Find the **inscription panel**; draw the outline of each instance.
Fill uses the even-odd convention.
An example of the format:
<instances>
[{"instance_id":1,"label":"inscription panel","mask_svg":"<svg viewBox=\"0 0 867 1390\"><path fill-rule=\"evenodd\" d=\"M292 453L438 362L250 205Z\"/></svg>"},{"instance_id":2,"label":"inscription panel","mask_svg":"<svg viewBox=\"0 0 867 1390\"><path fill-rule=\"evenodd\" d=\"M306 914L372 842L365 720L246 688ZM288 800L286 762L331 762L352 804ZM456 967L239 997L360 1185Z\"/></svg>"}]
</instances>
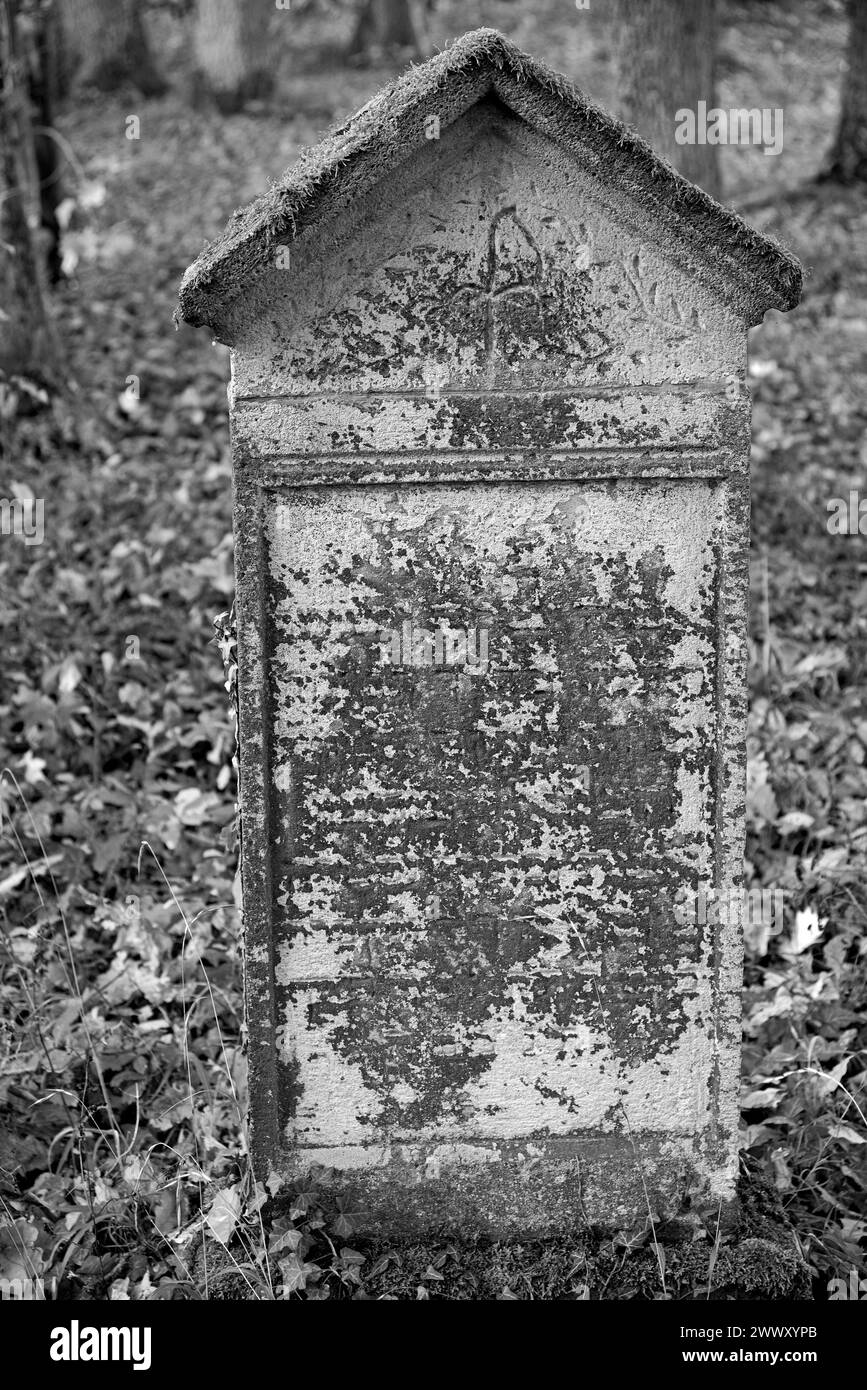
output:
<instances>
[{"instance_id":1,"label":"inscription panel","mask_svg":"<svg viewBox=\"0 0 867 1390\"><path fill-rule=\"evenodd\" d=\"M623 1131L623 1123L689 1137L712 1120L710 1009L712 986L711 928L677 925L672 907L682 883L713 878L716 648L715 627L723 485L704 478L646 482L624 478L602 482L292 488L270 492L265 510L278 1041L286 1085L283 1124L290 1142L345 1157L354 1148L397 1141L472 1140Z\"/></svg>"}]
</instances>

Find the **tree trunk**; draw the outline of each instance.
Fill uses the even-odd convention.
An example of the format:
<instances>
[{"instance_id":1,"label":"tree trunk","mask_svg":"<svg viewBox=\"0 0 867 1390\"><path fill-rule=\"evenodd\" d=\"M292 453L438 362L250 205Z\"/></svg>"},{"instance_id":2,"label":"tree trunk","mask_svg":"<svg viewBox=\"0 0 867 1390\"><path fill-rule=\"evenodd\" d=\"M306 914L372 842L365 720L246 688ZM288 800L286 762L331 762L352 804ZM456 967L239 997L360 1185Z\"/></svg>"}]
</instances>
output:
<instances>
[{"instance_id":1,"label":"tree trunk","mask_svg":"<svg viewBox=\"0 0 867 1390\"><path fill-rule=\"evenodd\" d=\"M24 183L25 171L34 165L33 138L24 68L18 56L15 27L15 7L11 0L0 0L0 187L0 373L51 382L58 358L53 327L46 311L43 293L43 275L27 215L28 199Z\"/></svg>"},{"instance_id":2,"label":"tree trunk","mask_svg":"<svg viewBox=\"0 0 867 1390\"><path fill-rule=\"evenodd\" d=\"M425 56L426 46L424 19L421 6L408 0L362 0L355 27L347 52L348 58L367 61L404 54L413 57Z\"/></svg>"},{"instance_id":3,"label":"tree trunk","mask_svg":"<svg viewBox=\"0 0 867 1390\"><path fill-rule=\"evenodd\" d=\"M47 264L51 283L57 283L61 277L61 254L58 209L63 199L61 146L55 130L55 106L58 95L62 59L61 36L58 7L50 3L30 12L30 23L23 33L18 55L26 69L33 133L33 153L36 159L26 181L32 193L31 212L38 212L41 229L40 243L37 249L41 261Z\"/></svg>"},{"instance_id":4,"label":"tree trunk","mask_svg":"<svg viewBox=\"0 0 867 1390\"><path fill-rule=\"evenodd\" d=\"M128 83L133 85L145 96L158 96L166 90L166 84L156 69L143 25L141 0L74 0L74 5L66 0L64 20L83 61L77 76L81 82L104 91L112 91Z\"/></svg>"},{"instance_id":5,"label":"tree trunk","mask_svg":"<svg viewBox=\"0 0 867 1390\"><path fill-rule=\"evenodd\" d=\"M849 28L847 51L848 62L842 88L842 105L840 121L827 166L819 178L846 184L867 182L867 0L848 0Z\"/></svg>"},{"instance_id":6,"label":"tree trunk","mask_svg":"<svg viewBox=\"0 0 867 1390\"><path fill-rule=\"evenodd\" d=\"M619 0L616 11L618 58L618 88L621 118L633 127L681 173L716 198L721 197L721 180L717 145L676 142L677 110L696 111L701 100L709 111L716 104L716 25L715 0Z\"/></svg>"},{"instance_id":7,"label":"tree trunk","mask_svg":"<svg viewBox=\"0 0 867 1390\"><path fill-rule=\"evenodd\" d=\"M276 11L272 0L197 0L194 24L194 47L199 90L211 97L224 114L240 110L247 101L267 98L273 90L273 54L271 44L271 20Z\"/></svg>"}]
</instances>

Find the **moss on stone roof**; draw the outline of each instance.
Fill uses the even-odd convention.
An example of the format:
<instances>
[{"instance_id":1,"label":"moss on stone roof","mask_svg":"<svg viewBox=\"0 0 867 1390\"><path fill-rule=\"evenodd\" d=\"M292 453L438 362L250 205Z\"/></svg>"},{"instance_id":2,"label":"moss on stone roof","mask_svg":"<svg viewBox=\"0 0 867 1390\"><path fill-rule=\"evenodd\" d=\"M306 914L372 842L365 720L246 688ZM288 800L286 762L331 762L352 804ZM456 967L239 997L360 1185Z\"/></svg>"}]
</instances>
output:
<instances>
[{"instance_id":1,"label":"moss on stone roof","mask_svg":"<svg viewBox=\"0 0 867 1390\"><path fill-rule=\"evenodd\" d=\"M204 249L182 278L176 319L220 330L227 306L266 268L274 264L275 247L290 242L322 214L372 188L425 142L425 117L436 113L442 131L485 96L493 95L539 131L582 158L603 182L637 199L693 243L698 253L745 290L750 322L759 322L767 308L789 309L799 301L802 283L801 265L784 247L758 232L676 171L633 131L588 100L561 75L520 50L495 29L480 29L466 34L428 62L410 68L316 146L303 152L297 163L252 204L234 213L222 235Z\"/></svg>"}]
</instances>

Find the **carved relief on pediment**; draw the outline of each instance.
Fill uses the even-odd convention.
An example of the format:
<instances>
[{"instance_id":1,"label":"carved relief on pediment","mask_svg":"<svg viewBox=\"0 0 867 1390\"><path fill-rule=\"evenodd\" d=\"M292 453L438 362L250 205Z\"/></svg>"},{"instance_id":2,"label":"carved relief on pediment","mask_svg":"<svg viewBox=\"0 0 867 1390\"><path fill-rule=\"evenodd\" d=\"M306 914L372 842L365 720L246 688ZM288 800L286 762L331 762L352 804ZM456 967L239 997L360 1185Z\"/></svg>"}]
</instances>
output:
<instances>
[{"instance_id":1,"label":"carved relief on pediment","mask_svg":"<svg viewBox=\"0 0 867 1390\"><path fill-rule=\"evenodd\" d=\"M652 228L643 234L578 178L567 185L514 148L503 153L495 143L455 159L429 184L402 189L399 178L346 229L335 228L327 258L315 234L294 249L291 279L269 272L263 317L243 348L251 373L284 374L292 389L441 392L480 389L551 389L686 380L708 375L726 359L733 325L708 294L652 238Z\"/></svg>"}]
</instances>

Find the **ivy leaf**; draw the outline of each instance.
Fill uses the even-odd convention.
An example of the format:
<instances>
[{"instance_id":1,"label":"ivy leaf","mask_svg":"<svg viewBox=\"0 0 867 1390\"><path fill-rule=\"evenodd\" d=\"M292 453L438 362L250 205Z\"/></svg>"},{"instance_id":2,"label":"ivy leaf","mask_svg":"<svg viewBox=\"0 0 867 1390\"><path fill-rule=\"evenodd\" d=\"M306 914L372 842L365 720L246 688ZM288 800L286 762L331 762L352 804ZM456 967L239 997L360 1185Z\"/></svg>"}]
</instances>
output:
<instances>
[{"instance_id":1,"label":"ivy leaf","mask_svg":"<svg viewBox=\"0 0 867 1390\"><path fill-rule=\"evenodd\" d=\"M237 1225L241 1211L240 1187L236 1184L217 1193L206 1218L207 1223L214 1236L224 1245L228 1243Z\"/></svg>"},{"instance_id":2,"label":"ivy leaf","mask_svg":"<svg viewBox=\"0 0 867 1390\"><path fill-rule=\"evenodd\" d=\"M315 1264L305 1262L295 1254L291 1254L279 1262L283 1285L283 1298L287 1297L293 1293L304 1291L310 1278L319 1276L321 1272Z\"/></svg>"}]
</instances>

